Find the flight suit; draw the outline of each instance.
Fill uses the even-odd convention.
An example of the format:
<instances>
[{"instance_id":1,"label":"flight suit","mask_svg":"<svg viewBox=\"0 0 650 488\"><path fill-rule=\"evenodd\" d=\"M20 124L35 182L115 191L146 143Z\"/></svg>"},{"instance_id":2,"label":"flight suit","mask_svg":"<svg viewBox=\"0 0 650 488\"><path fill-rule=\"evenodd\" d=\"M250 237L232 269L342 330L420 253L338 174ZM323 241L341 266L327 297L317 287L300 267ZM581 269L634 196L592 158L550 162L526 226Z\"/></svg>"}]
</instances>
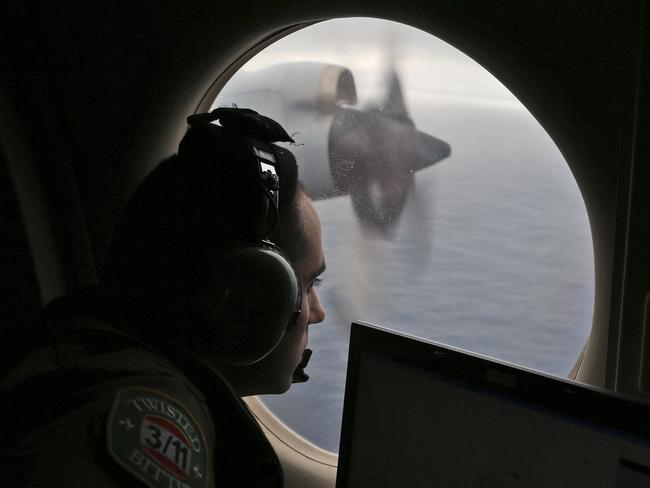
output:
<instances>
[{"instance_id":1,"label":"flight suit","mask_svg":"<svg viewBox=\"0 0 650 488\"><path fill-rule=\"evenodd\" d=\"M3 437L0 473L6 486L150 486L170 488L283 486L282 471L277 457L251 413L223 378L211 367L185 351L161 351L97 319L70 316L45 325L45 338L32 340L32 347L11 369L2 384L1 421Z\"/></svg>"}]
</instances>

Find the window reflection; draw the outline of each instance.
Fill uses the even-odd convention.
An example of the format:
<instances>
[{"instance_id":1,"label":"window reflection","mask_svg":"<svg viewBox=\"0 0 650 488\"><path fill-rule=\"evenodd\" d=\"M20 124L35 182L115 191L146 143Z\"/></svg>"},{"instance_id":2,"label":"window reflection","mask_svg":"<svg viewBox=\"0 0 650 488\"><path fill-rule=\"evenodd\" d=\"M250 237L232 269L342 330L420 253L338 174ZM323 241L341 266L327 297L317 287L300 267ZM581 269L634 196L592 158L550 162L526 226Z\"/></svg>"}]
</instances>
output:
<instances>
[{"instance_id":1,"label":"window reflection","mask_svg":"<svg viewBox=\"0 0 650 488\"><path fill-rule=\"evenodd\" d=\"M507 89L470 58L433 36L410 27L374 19L341 19L320 23L288 36L261 52L227 83L214 106L235 104L260 111L280 121L300 145L290 147L299 160L300 174L320 214L328 271L319 293L327 312L326 323L310 330L310 347L315 350L309 367L310 381L281 396L263 399L290 426L324 448L337 451L344 384L349 322L360 319L562 376L566 375L577 358L591 328L594 279L592 243L585 207L566 162L541 126Z\"/></svg>"}]
</instances>

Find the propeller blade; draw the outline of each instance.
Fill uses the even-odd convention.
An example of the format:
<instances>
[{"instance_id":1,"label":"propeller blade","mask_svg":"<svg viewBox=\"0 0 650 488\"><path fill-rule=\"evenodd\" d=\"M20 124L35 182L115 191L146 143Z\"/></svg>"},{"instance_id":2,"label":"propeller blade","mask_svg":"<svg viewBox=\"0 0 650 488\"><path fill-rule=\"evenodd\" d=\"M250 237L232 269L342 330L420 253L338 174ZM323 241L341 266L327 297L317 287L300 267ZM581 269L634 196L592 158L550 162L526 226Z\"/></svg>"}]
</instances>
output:
<instances>
[{"instance_id":1,"label":"propeller blade","mask_svg":"<svg viewBox=\"0 0 650 488\"><path fill-rule=\"evenodd\" d=\"M447 142L433 136L417 130L417 139L415 145L413 158L411 161L411 169L415 172L430 166L450 156L451 154L451 147Z\"/></svg>"},{"instance_id":2,"label":"propeller blade","mask_svg":"<svg viewBox=\"0 0 650 488\"><path fill-rule=\"evenodd\" d=\"M414 126L407 109L400 80L397 72L392 66L387 77L388 81L387 82L388 88L384 102L381 105L378 110L381 114L409 125Z\"/></svg>"}]
</instances>

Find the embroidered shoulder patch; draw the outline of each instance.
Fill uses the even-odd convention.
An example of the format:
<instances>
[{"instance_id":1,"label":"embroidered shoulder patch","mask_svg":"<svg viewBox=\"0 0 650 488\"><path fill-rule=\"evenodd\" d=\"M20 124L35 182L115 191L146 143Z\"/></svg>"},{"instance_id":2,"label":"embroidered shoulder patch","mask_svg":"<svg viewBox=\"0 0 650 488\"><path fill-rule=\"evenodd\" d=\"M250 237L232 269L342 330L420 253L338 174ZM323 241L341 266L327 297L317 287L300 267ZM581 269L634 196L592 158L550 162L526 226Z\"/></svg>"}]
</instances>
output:
<instances>
[{"instance_id":1,"label":"embroidered shoulder patch","mask_svg":"<svg viewBox=\"0 0 650 488\"><path fill-rule=\"evenodd\" d=\"M207 466L208 454L205 439L198 423L183 405L166 395L155 390L143 388L129 388L119 392L113 403L107 424L107 437L108 451L114 460L151 487L178 488L202 488L207 486L208 476Z\"/></svg>"}]
</instances>

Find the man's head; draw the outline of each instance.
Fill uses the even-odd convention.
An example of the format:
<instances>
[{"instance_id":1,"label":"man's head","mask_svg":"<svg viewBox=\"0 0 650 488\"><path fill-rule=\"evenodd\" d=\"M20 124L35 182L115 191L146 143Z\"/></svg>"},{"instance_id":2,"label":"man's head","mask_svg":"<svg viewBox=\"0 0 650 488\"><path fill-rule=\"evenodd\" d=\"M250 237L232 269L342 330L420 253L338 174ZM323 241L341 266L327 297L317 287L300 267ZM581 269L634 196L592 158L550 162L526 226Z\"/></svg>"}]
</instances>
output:
<instances>
[{"instance_id":1,"label":"man's head","mask_svg":"<svg viewBox=\"0 0 650 488\"><path fill-rule=\"evenodd\" d=\"M278 139L278 128L290 140L289 136L274 122L249 112L230 109L219 118L223 129L200 119L186 134L176 155L162 162L145 180L131 199L120 219L105 270L105 283L130 316L129 331L149 339L173 341L209 359L225 371L232 368L234 380L244 370L256 373L276 368L275 375L282 375L283 368L277 368L281 356L295 367L306 343L306 326L309 321L309 300L313 292L311 274L324 265L318 219L310 202L297 183L297 166L290 152L269 142ZM251 140L263 151L272 153L280 185L277 213L272 191L259 183L259 161L251 157ZM296 274L302 288L302 313L285 333L286 302L298 308L300 301L288 293ZM280 344L256 367L242 366L271 349L277 342L268 343L267 326L276 317L281 317ZM285 254L297 273L275 265L286 260L278 252L265 250L258 252L260 237L270 237ZM283 378L268 378L266 382L283 383ZM271 251L275 254L269 268L267 255ZM257 266L261 256L265 265Z\"/></svg>"}]
</instances>

